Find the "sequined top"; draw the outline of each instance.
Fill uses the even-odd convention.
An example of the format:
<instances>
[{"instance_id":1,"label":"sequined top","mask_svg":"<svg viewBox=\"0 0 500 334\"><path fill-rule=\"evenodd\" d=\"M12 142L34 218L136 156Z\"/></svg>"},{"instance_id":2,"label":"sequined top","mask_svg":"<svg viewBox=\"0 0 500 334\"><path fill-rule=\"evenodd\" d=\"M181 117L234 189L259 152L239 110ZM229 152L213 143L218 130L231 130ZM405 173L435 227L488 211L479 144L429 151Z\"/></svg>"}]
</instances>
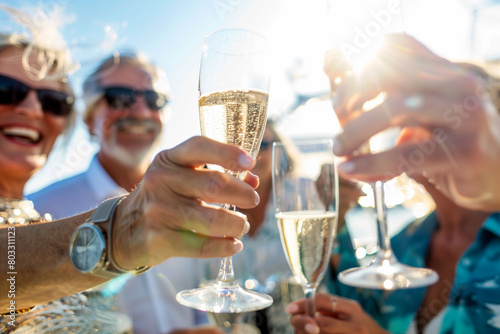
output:
<instances>
[{"instance_id":1,"label":"sequined top","mask_svg":"<svg viewBox=\"0 0 500 334\"><path fill-rule=\"evenodd\" d=\"M0 315L0 333L4 334L45 333L57 334L70 333L101 333L105 334L126 333L131 333L131 322L129 318L116 312L117 308L115 295L105 293L109 290L88 290L87 291L66 297L27 309L19 310ZM37 223L52 220L49 214L41 215L34 209L33 201L0 197L0 225L9 225L13 226Z\"/></svg>"},{"instance_id":2,"label":"sequined top","mask_svg":"<svg viewBox=\"0 0 500 334\"><path fill-rule=\"evenodd\" d=\"M0 225L7 224L28 224L35 223L52 220L50 214L46 214L42 216L34 208L33 202L28 200L24 200L9 198L4 197L0 196Z\"/></svg>"}]
</instances>

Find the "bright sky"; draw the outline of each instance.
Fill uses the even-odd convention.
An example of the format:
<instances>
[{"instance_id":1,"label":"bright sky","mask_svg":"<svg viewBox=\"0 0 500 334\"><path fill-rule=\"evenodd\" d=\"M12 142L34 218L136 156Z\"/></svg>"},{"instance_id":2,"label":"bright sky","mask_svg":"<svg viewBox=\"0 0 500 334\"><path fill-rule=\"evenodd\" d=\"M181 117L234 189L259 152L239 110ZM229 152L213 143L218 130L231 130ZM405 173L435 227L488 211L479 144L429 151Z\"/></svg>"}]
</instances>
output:
<instances>
[{"instance_id":1,"label":"bright sky","mask_svg":"<svg viewBox=\"0 0 500 334\"><path fill-rule=\"evenodd\" d=\"M73 55L81 65L81 70L70 78L78 94L82 79L104 57L116 50L131 48L142 51L165 70L170 81L174 98L169 118L164 130L163 148L169 148L199 133L197 102L197 83L202 41L207 34L221 27L244 27L258 31L266 36L270 44L274 70L270 92L270 116L285 114L295 102L295 92L312 96L329 91L328 81L322 71L323 53L327 48L342 45L352 52L368 50L365 44L374 45L383 32L405 28L407 32L420 38L434 50L444 56L465 58L469 53L470 11L467 0L403 0L404 25L398 7L400 1L392 0L165 0L84 0L49 0L43 2L44 6L65 5L65 11L72 20L63 30L67 43L74 49ZM28 185L28 192L86 168L95 147L88 142L85 129L79 126L63 155L59 149L51 158L48 165ZM300 126L295 125L297 131L329 134L329 126L316 117L298 117ZM39 4L38 0L9 0L2 3L18 8ZM16 25L2 12L0 16L2 29L7 31ZM295 68L296 83L292 85L287 77L290 68Z\"/></svg>"}]
</instances>

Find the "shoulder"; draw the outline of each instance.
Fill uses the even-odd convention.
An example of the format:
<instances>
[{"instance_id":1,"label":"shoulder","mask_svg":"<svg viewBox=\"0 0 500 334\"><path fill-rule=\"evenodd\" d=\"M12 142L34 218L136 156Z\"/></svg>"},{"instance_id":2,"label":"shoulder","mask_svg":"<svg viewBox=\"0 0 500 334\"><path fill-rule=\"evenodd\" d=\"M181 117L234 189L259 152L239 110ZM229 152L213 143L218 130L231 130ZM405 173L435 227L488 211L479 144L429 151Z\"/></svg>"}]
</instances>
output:
<instances>
[{"instance_id":1,"label":"shoulder","mask_svg":"<svg viewBox=\"0 0 500 334\"><path fill-rule=\"evenodd\" d=\"M64 194L69 191L74 192L76 187L80 187L85 186L86 180L85 173L81 173L72 177L56 182L36 192L27 195L27 198L35 203L40 200L48 196Z\"/></svg>"},{"instance_id":2,"label":"shoulder","mask_svg":"<svg viewBox=\"0 0 500 334\"><path fill-rule=\"evenodd\" d=\"M33 202L36 210L43 214L50 213L54 219L59 219L92 209L96 205L97 201L90 188L83 173L55 183L37 192L27 195L27 198Z\"/></svg>"},{"instance_id":3,"label":"shoulder","mask_svg":"<svg viewBox=\"0 0 500 334\"><path fill-rule=\"evenodd\" d=\"M428 239L432 234L438 226L438 222L437 217L435 211L433 211L425 216L418 218L411 222L392 238L392 243L402 243L403 245L411 240L415 240Z\"/></svg>"}]
</instances>

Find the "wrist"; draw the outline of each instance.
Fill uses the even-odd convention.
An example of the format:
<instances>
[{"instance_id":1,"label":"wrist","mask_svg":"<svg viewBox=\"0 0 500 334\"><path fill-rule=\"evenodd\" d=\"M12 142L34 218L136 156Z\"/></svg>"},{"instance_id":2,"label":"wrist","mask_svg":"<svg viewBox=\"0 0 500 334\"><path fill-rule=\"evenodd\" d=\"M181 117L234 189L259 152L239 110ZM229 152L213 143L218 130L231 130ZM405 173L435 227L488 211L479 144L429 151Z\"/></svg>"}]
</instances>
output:
<instances>
[{"instance_id":1,"label":"wrist","mask_svg":"<svg viewBox=\"0 0 500 334\"><path fill-rule=\"evenodd\" d=\"M113 218L110 224L111 229L110 234L111 246L110 250L114 265L125 270L134 270L140 267L148 266L147 265L146 261L141 261L142 255L140 248L135 246L144 243L140 239L141 239L136 233L140 224L136 221L138 214L141 210L141 206L134 203L134 199L130 196L126 196L117 207Z\"/></svg>"},{"instance_id":2,"label":"wrist","mask_svg":"<svg viewBox=\"0 0 500 334\"><path fill-rule=\"evenodd\" d=\"M69 252L71 260L76 269L83 273L106 278L112 278L124 274L131 274L138 275L149 269L149 267L134 267L129 269L119 266L113 258L113 239L117 240L113 232L113 223L118 205L126 196L120 196L103 201L94 211L89 219L75 230L71 239L69 247Z\"/></svg>"}]
</instances>

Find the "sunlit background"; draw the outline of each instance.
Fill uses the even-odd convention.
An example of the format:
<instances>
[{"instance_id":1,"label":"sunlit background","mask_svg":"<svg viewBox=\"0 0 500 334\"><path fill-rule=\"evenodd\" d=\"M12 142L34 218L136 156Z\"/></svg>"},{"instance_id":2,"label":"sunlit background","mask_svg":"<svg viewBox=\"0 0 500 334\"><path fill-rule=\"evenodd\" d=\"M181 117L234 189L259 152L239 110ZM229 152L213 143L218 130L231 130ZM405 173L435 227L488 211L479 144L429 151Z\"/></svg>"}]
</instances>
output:
<instances>
[{"instance_id":1,"label":"sunlit background","mask_svg":"<svg viewBox=\"0 0 500 334\"><path fill-rule=\"evenodd\" d=\"M70 78L78 94L82 80L96 65L99 60L117 50L134 49L142 51L165 70L170 81L174 98L165 128L162 148L169 148L199 133L197 102L197 79L202 42L205 35L218 28L234 26L253 29L265 35L269 42L274 68L270 94L270 117L283 118L290 135L299 137L332 135L338 131L332 118L330 102L309 101L309 105L292 112L312 97L324 97L329 91L328 81L322 70L324 50L333 47L339 47L354 59L370 52L376 47L384 33L394 31L405 31L419 38L438 54L456 59L484 56L497 58L500 45L498 30L500 13L492 0L366 0L231 0L101 1L93 0L85 1L55 0L43 1L9 0L2 3L19 8L41 5L46 8L63 6L67 23L63 29L64 36L81 68ZM80 123L63 155L55 152L46 168L29 183L27 192L85 169L96 146L89 143L86 131ZM0 15L2 29L7 32L20 29L3 11Z\"/></svg>"},{"instance_id":2,"label":"sunlit background","mask_svg":"<svg viewBox=\"0 0 500 334\"><path fill-rule=\"evenodd\" d=\"M43 1L9 0L4 4L19 8L41 4L47 8L64 6L67 22L63 30L65 38L81 68L70 79L78 95L83 79L101 59L118 50L135 49L143 52L166 71L172 88L173 98L164 128L162 148L169 148L199 133L197 102L197 80L203 38L213 30L223 27L242 27L256 30L268 38L274 69L270 92L269 116L280 121L280 129L293 138L314 137L332 137L339 131L328 94L329 82L323 71L323 54L329 48L338 47L355 63L359 63L377 47L385 32L406 32L418 38L439 55L455 60L487 61L493 73L500 57L500 0L188 0L141 1L131 0L86 1L56 0ZM51 156L46 167L31 180L26 189L27 193L86 169L97 146L89 141L86 130L80 122L66 146L58 148ZM427 213L431 207L422 190L416 184L405 191L390 191L387 198L389 208L411 202L411 208L401 220L406 221ZM357 240L373 239L376 235L373 216L358 216L355 220L359 224ZM20 29L3 11L0 16L2 30L9 32ZM365 187L367 195L360 200L360 207L370 207L373 201L369 189ZM396 233L403 224L389 224L390 233ZM367 253L371 250L365 247L359 251ZM366 221L372 221L372 227L368 227Z\"/></svg>"}]
</instances>

